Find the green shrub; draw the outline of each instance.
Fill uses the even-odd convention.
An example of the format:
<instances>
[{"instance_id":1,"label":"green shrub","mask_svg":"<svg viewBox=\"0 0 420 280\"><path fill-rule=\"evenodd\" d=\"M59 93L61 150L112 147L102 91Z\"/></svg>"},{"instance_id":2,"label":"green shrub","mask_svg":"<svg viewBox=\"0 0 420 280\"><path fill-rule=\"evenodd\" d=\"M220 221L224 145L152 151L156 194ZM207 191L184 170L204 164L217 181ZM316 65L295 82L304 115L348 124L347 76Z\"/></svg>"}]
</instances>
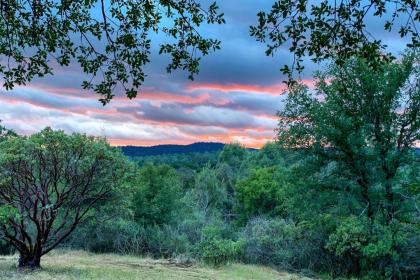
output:
<instances>
[{"instance_id":1,"label":"green shrub","mask_svg":"<svg viewBox=\"0 0 420 280\"><path fill-rule=\"evenodd\" d=\"M343 271L346 275L366 276L365 279L389 279L392 275L397 276L408 275L402 271L408 268L412 271L417 269L406 265L409 263L411 265L416 263L412 260L407 263L401 258L401 254L408 256L405 245L408 241L406 235L401 233L406 230L403 224L398 225L396 221L392 226L383 225L375 221L371 224L365 219L355 216L351 216L343 220L333 233L329 237L326 248L334 252L342 266L347 265L347 269ZM413 245L409 250L416 249Z\"/></svg>"},{"instance_id":2,"label":"green shrub","mask_svg":"<svg viewBox=\"0 0 420 280\"><path fill-rule=\"evenodd\" d=\"M140 250L138 254L146 255L150 255L153 257L175 257L179 255L187 253L189 249L189 244L188 239L184 233L179 231L176 227L168 225L164 225L160 226L155 225L141 228L138 241L140 245Z\"/></svg>"},{"instance_id":3,"label":"green shrub","mask_svg":"<svg viewBox=\"0 0 420 280\"><path fill-rule=\"evenodd\" d=\"M347 255L357 257L361 257L363 248L367 245L368 241L368 233L366 225L359 219L355 217L349 217L343 221L341 225L338 227L334 233L330 235L329 240L327 244L327 248L331 250L338 256L342 256Z\"/></svg>"},{"instance_id":4,"label":"green shrub","mask_svg":"<svg viewBox=\"0 0 420 280\"><path fill-rule=\"evenodd\" d=\"M242 234L242 238L245 242L244 254L246 262L277 266L282 269L307 269L317 271L327 270L333 267L330 253L324 248L326 235L318 228L314 230L306 223L297 224L292 221L276 218L256 217L249 220Z\"/></svg>"},{"instance_id":5,"label":"green shrub","mask_svg":"<svg viewBox=\"0 0 420 280\"><path fill-rule=\"evenodd\" d=\"M179 213L180 206L180 200L182 196L180 179L177 174L176 170L169 166L165 165L158 166L158 165L147 164L147 165L141 168L138 175L137 185L135 188L132 206L135 220L139 225L148 226L170 224Z\"/></svg>"},{"instance_id":6,"label":"green shrub","mask_svg":"<svg viewBox=\"0 0 420 280\"><path fill-rule=\"evenodd\" d=\"M116 216L114 219L108 219L99 223L96 219L89 220L78 228L73 236L65 242L64 246L78 249L82 249L90 251L103 253L108 252L131 253L136 253L137 249L133 245L133 241L137 239L139 234L139 226L134 222Z\"/></svg>"},{"instance_id":7,"label":"green shrub","mask_svg":"<svg viewBox=\"0 0 420 280\"><path fill-rule=\"evenodd\" d=\"M249 221L243 233L246 244L245 250L246 260L251 263L268 264L276 265L284 267L289 267L293 265L294 261L294 253L296 245L295 239L297 234L295 225L282 220L268 219L261 217L254 218Z\"/></svg>"},{"instance_id":8,"label":"green shrub","mask_svg":"<svg viewBox=\"0 0 420 280\"><path fill-rule=\"evenodd\" d=\"M223 265L237 260L241 257L243 251L244 243L242 240L235 241L230 239L224 238L221 233L220 228L212 226L209 226L203 229L203 233L202 240L197 244L196 249L202 261L207 264L217 266Z\"/></svg>"},{"instance_id":9,"label":"green shrub","mask_svg":"<svg viewBox=\"0 0 420 280\"><path fill-rule=\"evenodd\" d=\"M210 240L204 244L202 242L200 245L200 252L202 260L206 263L217 266L229 263L229 262L237 260L241 253L243 245L243 242L239 241L234 241L227 239L214 239Z\"/></svg>"},{"instance_id":10,"label":"green shrub","mask_svg":"<svg viewBox=\"0 0 420 280\"><path fill-rule=\"evenodd\" d=\"M271 167L269 168L262 168L253 170L250 176L244 179L238 181L235 187L237 202L238 200L239 211L244 218L248 218L255 215L264 215L275 216L285 214L284 207L284 202L285 196L284 191L284 187L287 183L285 180L285 171L277 167Z\"/></svg>"}]
</instances>

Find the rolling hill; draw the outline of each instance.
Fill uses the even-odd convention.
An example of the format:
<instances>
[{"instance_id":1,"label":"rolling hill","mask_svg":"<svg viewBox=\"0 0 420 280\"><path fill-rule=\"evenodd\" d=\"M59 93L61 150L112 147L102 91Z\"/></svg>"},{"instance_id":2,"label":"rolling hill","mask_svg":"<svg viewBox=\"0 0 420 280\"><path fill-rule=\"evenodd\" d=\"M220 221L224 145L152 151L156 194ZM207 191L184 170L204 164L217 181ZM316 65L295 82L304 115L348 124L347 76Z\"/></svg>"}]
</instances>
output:
<instances>
[{"instance_id":1,"label":"rolling hill","mask_svg":"<svg viewBox=\"0 0 420 280\"><path fill-rule=\"evenodd\" d=\"M193 144L185 145L173 145L169 144L153 146L148 147L138 146L123 146L119 147L125 155L130 157L149 156L153 156L165 154L176 154L195 153L214 152L222 150L225 144L221 143L209 142L198 142Z\"/></svg>"}]
</instances>

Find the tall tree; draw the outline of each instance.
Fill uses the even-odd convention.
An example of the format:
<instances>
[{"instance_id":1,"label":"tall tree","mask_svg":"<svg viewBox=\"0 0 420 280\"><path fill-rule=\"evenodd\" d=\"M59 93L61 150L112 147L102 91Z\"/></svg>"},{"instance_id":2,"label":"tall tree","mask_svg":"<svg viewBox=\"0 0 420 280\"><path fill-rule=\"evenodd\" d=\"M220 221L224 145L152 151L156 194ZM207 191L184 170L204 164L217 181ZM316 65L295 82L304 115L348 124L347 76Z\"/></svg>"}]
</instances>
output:
<instances>
[{"instance_id":1,"label":"tall tree","mask_svg":"<svg viewBox=\"0 0 420 280\"><path fill-rule=\"evenodd\" d=\"M53 62L61 66L67 66L74 62L78 63L83 71L88 77L82 84L83 88L92 90L101 95L100 101L105 104L113 98L115 87L120 86L129 98L134 98L146 75L143 68L149 63L152 45L151 34L156 33L166 36L168 40L160 45L160 54L169 54L172 60L167 67L168 72L181 68L188 71L191 79L198 73L200 58L220 48L220 41L202 36L199 32L199 27L203 24L224 24L223 14L219 13L215 2L205 9L197 0L124 0L120 1L90 0L56 0L52 1L42 0L0 0L0 56L7 58L0 61L0 72L4 80L4 87L8 89L31 82L34 78L52 74L57 69Z\"/></svg>"},{"instance_id":2,"label":"tall tree","mask_svg":"<svg viewBox=\"0 0 420 280\"><path fill-rule=\"evenodd\" d=\"M177 174L175 169L167 165L158 165L148 164L140 169L137 184L138 184L133 197L133 209L135 221L144 226L151 226L155 225L160 226L166 224L170 224L174 219L179 210L180 205L179 201L181 196L181 181Z\"/></svg>"},{"instance_id":3,"label":"tall tree","mask_svg":"<svg viewBox=\"0 0 420 280\"><path fill-rule=\"evenodd\" d=\"M419 219L416 202L412 195L412 183L407 184L408 177L400 175L419 163L413 157L413 147L420 139L420 73L418 52L413 52L406 55L402 61L382 64L378 70L374 70L368 66L365 59L350 59L342 66L333 66L325 73L318 75L319 80L316 90L317 95L302 85L294 86L288 97L286 108L279 113L280 121L278 132L279 143L285 146L305 148L322 159L324 163L347 179L351 183L331 186L358 198L363 207L355 214L361 220L363 216L367 221L368 238L362 256L380 259L391 275L396 278L398 270L398 257L403 231L409 232L410 225L418 223ZM355 229L355 220L349 220L350 225L345 225L338 230ZM339 233L332 239L347 242L343 237L353 235ZM379 235L383 244L375 243ZM339 254L345 253L340 249Z\"/></svg>"},{"instance_id":4,"label":"tall tree","mask_svg":"<svg viewBox=\"0 0 420 280\"><path fill-rule=\"evenodd\" d=\"M408 47L419 46L420 42L419 26L420 18L420 3L415 0L323 0L319 1L299 0L276 0L269 12L258 12L258 25L250 27L251 35L261 42L267 43L266 55L272 55L283 46L293 53L294 57L292 65L285 65L282 69L283 73L289 75L289 82L293 82L293 70L300 72L304 69L303 60L306 55L316 62L328 59L332 59L339 64L343 64L347 59L353 56L364 57L370 66L377 66L386 46L379 38L375 38L372 31L373 25L377 28L377 22L383 25L382 32L396 32L403 38L409 36Z\"/></svg>"},{"instance_id":5,"label":"tall tree","mask_svg":"<svg viewBox=\"0 0 420 280\"><path fill-rule=\"evenodd\" d=\"M108 198L114 188L118 186L124 176L127 165L124 158L119 151L110 147L105 140L78 134L67 135L60 131L53 131L47 128L41 132L28 137L12 137L0 143L0 236L16 248L20 255L19 262L19 267L40 268L41 257L55 248L70 235L93 206L98 202Z\"/></svg>"}]
</instances>

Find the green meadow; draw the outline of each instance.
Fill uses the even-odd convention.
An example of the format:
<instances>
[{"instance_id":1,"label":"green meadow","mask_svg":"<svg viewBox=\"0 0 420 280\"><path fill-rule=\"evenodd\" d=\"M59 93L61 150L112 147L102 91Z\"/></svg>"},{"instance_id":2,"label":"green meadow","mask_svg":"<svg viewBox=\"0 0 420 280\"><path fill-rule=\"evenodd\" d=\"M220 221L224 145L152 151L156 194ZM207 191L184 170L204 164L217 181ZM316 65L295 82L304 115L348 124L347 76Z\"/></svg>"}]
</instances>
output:
<instances>
[{"instance_id":1,"label":"green meadow","mask_svg":"<svg viewBox=\"0 0 420 280\"><path fill-rule=\"evenodd\" d=\"M239 264L231 264L219 268L209 267L193 264L187 264L169 260L156 260L148 258L143 258L110 254L94 254L81 251L58 251L50 254L44 257L42 263L42 269L33 271L29 270L19 270L16 268L17 256L0 256L0 279L17 280L71 280L75 279L96 280L132 280L136 279L149 280L168 279L191 280L211 279L218 280L240 280L251 279L256 280L279 279L289 280L310 279L297 275L291 274L284 272L279 272L269 268L260 266Z\"/></svg>"}]
</instances>

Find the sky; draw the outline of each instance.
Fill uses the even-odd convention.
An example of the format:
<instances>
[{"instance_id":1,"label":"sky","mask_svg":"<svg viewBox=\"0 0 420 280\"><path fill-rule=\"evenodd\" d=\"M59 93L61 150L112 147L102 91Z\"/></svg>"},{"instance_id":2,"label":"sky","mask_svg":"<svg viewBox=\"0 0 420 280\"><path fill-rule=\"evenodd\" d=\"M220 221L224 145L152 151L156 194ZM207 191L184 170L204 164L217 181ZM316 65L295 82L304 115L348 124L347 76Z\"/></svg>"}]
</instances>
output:
<instances>
[{"instance_id":1,"label":"sky","mask_svg":"<svg viewBox=\"0 0 420 280\"><path fill-rule=\"evenodd\" d=\"M194 81L189 81L185 72L179 71L167 75L165 68L169 61L168 57L157 55L157 46L162 38L156 37L154 42L155 46L150 65L146 68L148 76L136 99L130 100L123 97L117 97L104 107L98 100L98 96L81 88L80 84L85 77L77 67L57 68L54 76L38 79L24 87L17 87L11 91L0 90L0 117L3 125L21 134L28 135L39 131L47 126L70 133L77 132L98 136L105 136L112 145L132 145L147 146L161 144L187 144L195 142L213 142L238 143L250 147L260 147L275 137L275 130L277 123L276 112L281 109L285 99L283 82L284 78L279 69L284 65L291 62L291 54L285 49L279 50L275 57L266 57L264 53L266 47L249 36L249 26L256 23L258 10L269 10L273 0L240 0L241 6L238 0L223 0L217 2L226 16L226 25L204 27L205 36L221 39L223 49L202 59L199 74ZM387 34L381 34L381 38L388 44L391 51L396 52L403 50L404 42ZM312 84L311 72L321 69L319 65L308 64L302 78L308 85ZM371 26L379 26L373 22Z\"/></svg>"}]
</instances>

